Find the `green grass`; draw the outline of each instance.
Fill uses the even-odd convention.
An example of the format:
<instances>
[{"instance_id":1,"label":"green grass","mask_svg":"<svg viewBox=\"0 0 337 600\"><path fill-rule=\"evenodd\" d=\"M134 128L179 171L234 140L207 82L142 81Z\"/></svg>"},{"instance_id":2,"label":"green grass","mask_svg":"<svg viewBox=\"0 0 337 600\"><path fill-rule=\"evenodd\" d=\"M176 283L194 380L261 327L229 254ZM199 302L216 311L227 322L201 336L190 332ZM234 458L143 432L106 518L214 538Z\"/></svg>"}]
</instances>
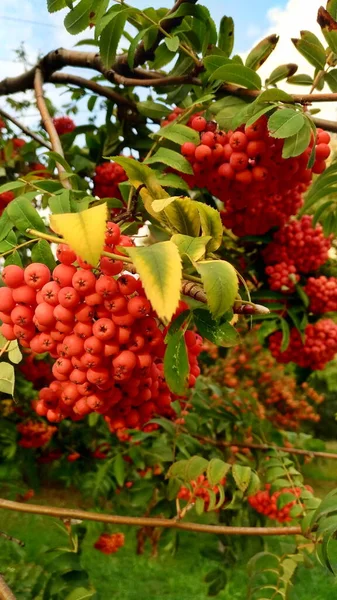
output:
<instances>
[{"instance_id":1,"label":"green grass","mask_svg":"<svg viewBox=\"0 0 337 600\"><path fill-rule=\"evenodd\" d=\"M99 600L205 600L207 596L207 586L203 579L207 573L216 567L217 563L203 557L201 550L216 547L217 542L215 537L210 535L193 534L182 532L179 537L179 547L174 557L168 550L161 549L158 558L150 558L150 546L146 546L144 555L136 556L136 530L127 527L113 528L108 530L125 532L126 544L117 554L108 556L102 554L93 548L93 544L103 530L102 525L89 522L83 544L82 564L89 574L91 580L97 591ZM39 562L39 555L52 546L64 546L66 540L56 520L40 516L20 514L6 511L0 511L0 530L24 541L27 562ZM337 579L316 563L314 567L309 569L302 567L298 569L290 596L290 600L337 600ZM324 495L337 485L337 461L314 461L304 467L306 479L315 489L318 495ZM219 593L218 600L246 600L246 561L238 562L231 575L231 580L225 591ZM72 491L45 490L35 501L70 507L80 505L81 501L76 493ZM11 553L14 558L21 551L12 543L0 538L0 562ZM166 532L167 538L162 541L162 546L167 545L172 538L172 533ZM287 552L288 538L284 543L284 551ZM247 549L251 541L247 539ZM337 567L337 547L335 563ZM31 600L27 595L23 600Z\"/></svg>"}]
</instances>

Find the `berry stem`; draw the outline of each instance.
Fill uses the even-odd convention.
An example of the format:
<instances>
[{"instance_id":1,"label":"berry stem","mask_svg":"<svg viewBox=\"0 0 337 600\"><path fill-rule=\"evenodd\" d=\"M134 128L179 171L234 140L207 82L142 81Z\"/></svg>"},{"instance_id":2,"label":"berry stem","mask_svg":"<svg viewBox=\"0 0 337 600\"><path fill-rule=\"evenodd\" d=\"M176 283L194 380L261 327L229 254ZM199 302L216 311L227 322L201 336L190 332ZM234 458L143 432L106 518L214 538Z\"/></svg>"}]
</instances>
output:
<instances>
[{"instance_id":1,"label":"berry stem","mask_svg":"<svg viewBox=\"0 0 337 600\"><path fill-rule=\"evenodd\" d=\"M60 243L64 243L63 239L52 235L43 233L33 229L27 229L26 232L27 234L36 236L38 238L43 239L50 242L59 244ZM31 241L35 241L37 240L33 240Z\"/></svg>"}]
</instances>

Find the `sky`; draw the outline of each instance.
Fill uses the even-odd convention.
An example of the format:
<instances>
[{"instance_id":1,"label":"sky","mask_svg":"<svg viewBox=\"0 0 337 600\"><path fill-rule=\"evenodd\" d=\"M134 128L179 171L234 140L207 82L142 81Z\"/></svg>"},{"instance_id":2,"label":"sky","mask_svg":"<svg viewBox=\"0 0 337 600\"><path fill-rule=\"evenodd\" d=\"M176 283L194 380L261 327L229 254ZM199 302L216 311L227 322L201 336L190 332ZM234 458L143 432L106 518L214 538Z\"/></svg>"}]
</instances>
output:
<instances>
[{"instance_id":1,"label":"sky","mask_svg":"<svg viewBox=\"0 0 337 600\"><path fill-rule=\"evenodd\" d=\"M320 34L316 21L317 11L323 0L236 0L198 0L208 8L217 24L223 15L233 16L235 23L235 52L244 56L255 43L270 33L279 33L280 41L277 48L260 72L262 77L266 77L276 65L294 61L300 66L299 71L312 73L313 69L297 52L289 38L299 36L299 30L308 29ZM34 64L38 55L45 54L49 51L61 46L68 48L73 47L79 39L91 37L88 30L79 36L74 37L67 33L62 22L67 10L50 15L47 10L47 0L0 0L0 79L9 76L14 76L22 72L23 66L15 61L15 49L24 43L30 62ZM164 6L170 7L172 3L168 0L129 0L130 4L142 8L152 5L155 9ZM88 114L85 105L81 104L80 111L76 118L77 123L83 123L87 121ZM330 118L336 117L336 110L330 105L322 111L322 116ZM28 125L36 122L36 113L31 108L25 119ZM68 96L61 96L53 91L53 101L59 106ZM0 105L5 107L5 99L0 97ZM299 93L303 90L293 86L292 90Z\"/></svg>"}]
</instances>

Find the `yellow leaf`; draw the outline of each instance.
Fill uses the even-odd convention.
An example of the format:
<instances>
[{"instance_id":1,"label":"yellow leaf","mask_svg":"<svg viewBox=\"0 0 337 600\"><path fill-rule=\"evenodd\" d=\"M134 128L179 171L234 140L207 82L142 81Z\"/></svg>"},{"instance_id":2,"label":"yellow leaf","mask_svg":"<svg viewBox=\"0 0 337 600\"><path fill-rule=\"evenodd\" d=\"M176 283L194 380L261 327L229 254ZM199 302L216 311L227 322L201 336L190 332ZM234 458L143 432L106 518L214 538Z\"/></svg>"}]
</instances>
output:
<instances>
[{"instance_id":1,"label":"yellow leaf","mask_svg":"<svg viewBox=\"0 0 337 600\"><path fill-rule=\"evenodd\" d=\"M159 199L157 199L152 202L152 206L153 210L157 213L162 211L163 210L173 202L176 200L181 198L181 196L172 196L174 197L170 197Z\"/></svg>"},{"instance_id":2,"label":"yellow leaf","mask_svg":"<svg viewBox=\"0 0 337 600\"><path fill-rule=\"evenodd\" d=\"M80 258L95 266L98 262L103 249L105 237L106 221L108 216L107 205L108 204L104 203L78 213L55 214L50 217L51 226L56 233L63 236L64 240L76 253Z\"/></svg>"},{"instance_id":3,"label":"yellow leaf","mask_svg":"<svg viewBox=\"0 0 337 600\"><path fill-rule=\"evenodd\" d=\"M179 302L182 276L182 271L181 260L177 246L170 241L153 244L147 247L125 248L140 276L146 294L159 318L167 322L169 322L176 310Z\"/></svg>"},{"instance_id":4,"label":"yellow leaf","mask_svg":"<svg viewBox=\"0 0 337 600\"><path fill-rule=\"evenodd\" d=\"M209 308L214 318L218 318L232 307L238 292L238 281L235 269L231 264L226 261L218 260L211 260L207 261L201 261L194 264L201 277Z\"/></svg>"}]
</instances>

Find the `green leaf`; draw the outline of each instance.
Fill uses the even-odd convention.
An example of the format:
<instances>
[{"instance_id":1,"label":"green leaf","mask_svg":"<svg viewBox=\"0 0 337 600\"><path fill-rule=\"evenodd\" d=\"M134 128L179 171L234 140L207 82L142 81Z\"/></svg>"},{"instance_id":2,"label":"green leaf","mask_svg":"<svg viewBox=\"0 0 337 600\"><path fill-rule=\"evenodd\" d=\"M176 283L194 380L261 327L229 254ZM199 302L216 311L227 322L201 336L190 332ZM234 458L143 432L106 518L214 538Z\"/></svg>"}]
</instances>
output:
<instances>
[{"instance_id":1,"label":"green leaf","mask_svg":"<svg viewBox=\"0 0 337 600\"><path fill-rule=\"evenodd\" d=\"M184 476L185 480L189 482L195 480L202 474L206 471L208 465L208 461L204 458L200 456L192 456L187 462L185 469L185 473Z\"/></svg>"},{"instance_id":2,"label":"green leaf","mask_svg":"<svg viewBox=\"0 0 337 600\"><path fill-rule=\"evenodd\" d=\"M114 460L113 462L112 469L114 476L115 477L117 482L120 487L123 487L125 479L125 462L123 458L122 454L118 454Z\"/></svg>"},{"instance_id":3,"label":"green leaf","mask_svg":"<svg viewBox=\"0 0 337 600\"><path fill-rule=\"evenodd\" d=\"M20 196L20 197L12 201L7 207L8 216L18 230L25 232L30 228L37 230L41 232L46 232L46 228L43 221L34 207L32 206L31 201L24 196Z\"/></svg>"},{"instance_id":4,"label":"green leaf","mask_svg":"<svg viewBox=\"0 0 337 600\"><path fill-rule=\"evenodd\" d=\"M121 10L119 13L115 14L113 19L110 20L103 30L100 37L100 53L103 64L106 68L110 68L115 60L118 45L123 32L127 16L126 10Z\"/></svg>"},{"instance_id":5,"label":"green leaf","mask_svg":"<svg viewBox=\"0 0 337 600\"><path fill-rule=\"evenodd\" d=\"M227 472L231 469L231 465L217 458L212 458L207 467L207 479L211 485L216 485L226 476Z\"/></svg>"},{"instance_id":6,"label":"green leaf","mask_svg":"<svg viewBox=\"0 0 337 600\"><path fill-rule=\"evenodd\" d=\"M93 590L90 590L86 588L82 587L77 587L68 594L64 599L65 600L85 600L89 598L91 598L97 593Z\"/></svg>"},{"instance_id":7,"label":"green leaf","mask_svg":"<svg viewBox=\"0 0 337 600\"><path fill-rule=\"evenodd\" d=\"M10 344L8 348L8 357L11 362L15 364L19 364L21 362L22 358L22 354L19 347L18 342L19 341L15 340L10 342Z\"/></svg>"},{"instance_id":8,"label":"green leaf","mask_svg":"<svg viewBox=\"0 0 337 600\"><path fill-rule=\"evenodd\" d=\"M318 14L317 21L321 28L321 30L328 44L331 51L335 53L337 52L337 23L335 19L331 15L328 11L321 6L318 10Z\"/></svg>"},{"instance_id":9,"label":"green leaf","mask_svg":"<svg viewBox=\"0 0 337 600\"><path fill-rule=\"evenodd\" d=\"M147 297L160 318L169 321L174 313L179 303L182 274L181 259L176 245L170 241L153 244L147 247L124 248L132 260L141 278Z\"/></svg>"},{"instance_id":10,"label":"green leaf","mask_svg":"<svg viewBox=\"0 0 337 600\"><path fill-rule=\"evenodd\" d=\"M207 71L211 71L212 72L221 67L224 65L229 64L231 63L230 59L222 55L218 55L213 54L206 56L204 59L204 65Z\"/></svg>"},{"instance_id":11,"label":"green leaf","mask_svg":"<svg viewBox=\"0 0 337 600\"><path fill-rule=\"evenodd\" d=\"M223 16L220 22L219 33L218 46L221 50L225 52L227 56L230 56L232 52L234 44L234 22L232 17Z\"/></svg>"},{"instance_id":12,"label":"green leaf","mask_svg":"<svg viewBox=\"0 0 337 600\"><path fill-rule=\"evenodd\" d=\"M50 197L49 202L49 206L53 214L60 214L65 213L76 212L75 207L75 203L71 201L70 196L70 191L65 189L59 194Z\"/></svg>"},{"instance_id":13,"label":"green leaf","mask_svg":"<svg viewBox=\"0 0 337 600\"><path fill-rule=\"evenodd\" d=\"M337 0L328 0L327 2L326 9L333 18L335 20L337 20Z\"/></svg>"},{"instance_id":14,"label":"green leaf","mask_svg":"<svg viewBox=\"0 0 337 600\"><path fill-rule=\"evenodd\" d=\"M191 142L197 145L199 144L200 140L198 132L195 131L186 125L176 124L173 123L172 125L168 125L163 127L153 134L155 136L161 137L169 140L177 144L181 145L187 142Z\"/></svg>"},{"instance_id":15,"label":"green leaf","mask_svg":"<svg viewBox=\"0 0 337 600\"><path fill-rule=\"evenodd\" d=\"M66 3L65 0L47 0L47 7L49 12L51 13L56 12L66 7Z\"/></svg>"},{"instance_id":16,"label":"green leaf","mask_svg":"<svg viewBox=\"0 0 337 600\"><path fill-rule=\"evenodd\" d=\"M274 69L266 81L266 85L274 85L278 82L282 80L290 77L295 74L298 68L296 64L289 63L289 64L280 65Z\"/></svg>"},{"instance_id":17,"label":"green leaf","mask_svg":"<svg viewBox=\"0 0 337 600\"><path fill-rule=\"evenodd\" d=\"M47 157L56 163L58 163L62 165L68 174L72 171L72 170L69 164L63 156L62 157L59 153L52 151L48 151L50 152L46 152ZM60 190L61 187L59 183L60 182L51 182L58 186ZM39 185L41 185L46 182L41 181L40 180Z\"/></svg>"},{"instance_id":18,"label":"green leaf","mask_svg":"<svg viewBox=\"0 0 337 600\"><path fill-rule=\"evenodd\" d=\"M205 502L201 497L197 497L195 502L195 506L196 514L199 516L203 514L205 507Z\"/></svg>"},{"instance_id":19,"label":"green leaf","mask_svg":"<svg viewBox=\"0 0 337 600\"><path fill-rule=\"evenodd\" d=\"M186 255L192 260L196 260L197 261L204 257L206 250L206 248L211 238L209 236L205 236L196 238L189 236L181 234L176 234L172 236L171 241L177 245L179 252L181 256Z\"/></svg>"},{"instance_id":20,"label":"green leaf","mask_svg":"<svg viewBox=\"0 0 337 600\"><path fill-rule=\"evenodd\" d=\"M274 89L269 89L261 93L253 104L260 104L263 102L279 102L293 103L293 97L282 90L276 88L272 88Z\"/></svg>"},{"instance_id":21,"label":"green leaf","mask_svg":"<svg viewBox=\"0 0 337 600\"><path fill-rule=\"evenodd\" d=\"M292 38L292 41L296 48L306 59L310 64L319 69L322 70L324 69L326 61L326 56L325 51L323 46L319 40L315 35L310 32L306 31L301 31L301 39Z\"/></svg>"},{"instance_id":22,"label":"green leaf","mask_svg":"<svg viewBox=\"0 0 337 600\"><path fill-rule=\"evenodd\" d=\"M15 379L15 374L13 365L6 362L0 362L0 392L13 396Z\"/></svg>"},{"instance_id":23,"label":"green leaf","mask_svg":"<svg viewBox=\"0 0 337 600\"><path fill-rule=\"evenodd\" d=\"M294 501L294 494L288 493L290 492L281 493L277 500L277 507L280 511L281 510L289 503Z\"/></svg>"},{"instance_id":24,"label":"green leaf","mask_svg":"<svg viewBox=\"0 0 337 600\"><path fill-rule=\"evenodd\" d=\"M7 209L6 208L0 217L0 241L4 240L12 230L13 228L13 223L9 217Z\"/></svg>"},{"instance_id":25,"label":"green leaf","mask_svg":"<svg viewBox=\"0 0 337 600\"><path fill-rule=\"evenodd\" d=\"M281 348L281 352L283 352L288 348L290 340L290 329L288 324L286 320L282 318L281 321L282 339Z\"/></svg>"},{"instance_id":26,"label":"green leaf","mask_svg":"<svg viewBox=\"0 0 337 600\"><path fill-rule=\"evenodd\" d=\"M235 270L231 264L225 261L215 260L209 261L202 261L195 264L197 270L201 276L209 307L213 317L218 318L233 306L236 297L238 292L238 280Z\"/></svg>"},{"instance_id":27,"label":"green leaf","mask_svg":"<svg viewBox=\"0 0 337 600\"><path fill-rule=\"evenodd\" d=\"M231 83L239 85L245 88L258 90L261 89L261 80L259 76L252 70L247 67L236 64L231 63L223 66L215 70L215 71L210 78L211 81L218 80L227 83Z\"/></svg>"},{"instance_id":28,"label":"green leaf","mask_svg":"<svg viewBox=\"0 0 337 600\"><path fill-rule=\"evenodd\" d=\"M195 325L200 335L218 346L227 347L235 346L239 344L240 340L239 334L233 326L229 323L220 324L212 318L209 312L204 309L195 309L193 312Z\"/></svg>"},{"instance_id":29,"label":"green leaf","mask_svg":"<svg viewBox=\"0 0 337 600\"><path fill-rule=\"evenodd\" d=\"M286 108L275 111L271 116L268 121L268 126L271 136L277 138L286 138L294 135L302 128L305 123L305 118L303 114L289 108Z\"/></svg>"},{"instance_id":30,"label":"green leaf","mask_svg":"<svg viewBox=\"0 0 337 600\"><path fill-rule=\"evenodd\" d=\"M20 188L24 188L26 184L22 182L18 181L11 181L0 186L0 194L1 194L8 191L18 190Z\"/></svg>"},{"instance_id":31,"label":"green leaf","mask_svg":"<svg viewBox=\"0 0 337 600\"><path fill-rule=\"evenodd\" d=\"M287 78L287 83L297 85L312 85L313 83L313 78L306 74L298 74Z\"/></svg>"},{"instance_id":32,"label":"green leaf","mask_svg":"<svg viewBox=\"0 0 337 600\"><path fill-rule=\"evenodd\" d=\"M187 351L183 332L179 330L169 337L164 357L164 371L166 382L169 388L174 394L183 395L186 393L187 385L187 381L189 373L189 365Z\"/></svg>"},{"instance_id":33,"label":"green leaf","mask_svg":"<svg viewBox=\"0 0 337 600\"><path fill-rule=\"evenodd\" d=\"M327 73L325 73L324 78L326 82L329 86L331 91L336 94L337 90L337 70L336 68L331 70Z\"/></svg>"},{"instance_id":34,"label":"green leaf","mask_svg":"<svg viewBox=\"0 0 337 600\"><path fill-rule=\"evenodd\" d=\"M238 464L234 464L232 468L232 473L236 484L240 491L245 492L245 491L248 487L251 478L251 474L252 472L250 467L246 467Z\"/></svg>"},{"instance_id":35,"label":"green leaf","mask_svg":"<svg viewBox=\"0 0 337 600\"><path fill-rule=\"evenodd\" d=\"M67 30L70 34L75 35L86 29L89 25L90 21L90 13L94 5L94 0L81 0L66 16L64 20L64 24Z\"/></svg>"},{"instance_id":36,"label":"green leaf","mask_svg":"<svg viewBox=\"0 0 337 600\"><path fill-rule=\"evenodd\" d=\"M200 218L197 206L197 202L185 198L183 199L178 199L171 203L165 210L165 216L172 230L178 233L189 235L193 237L199 236L200 230Z\"/></svg>"},{"instance_id":37,"label":"green leaf","mask_svg":"<svg viewBox=\"0 0 337 600\"><path fill-rule=\"evenodd\" d=\"M185 459L173 463L170 467L167 473L166 478L177 477L184 479L186 468L187 462L189 462Z\"/></svg>"},{"instance_id":38,"label":"green leaf","mask_svg":"<svg viewBox=\"0 0 337 600\"><path fill-rule=\"evenodd\" d=\"M214 103L209 107L210 112L215 115L220 128L225 129L227 132L231 127L233 118L240 110L247 107L247 103L243 100L234 96L227 96L221 99Z\"/></svg>"},{"instance_id":39,"label":"green leaf","mask_svg":"<svg viewBox=\"0 0 337 600\"><path fill-rule=\"evenodd\" d=\"M286 159L292 157L296 157L302 154L308 147L310 142L311 134L311 127L308 119L305 119L302 127L296 134L286 138L284 144L282 151L282 157Z\"/></svg>"},{"instance_id":40,"label":"green leaf","mask_svg":"<svg viewBox=\"0 0 337 600\"><path fill-rule=\"evenodd\" d=\"M144 162L147 164L162 163L182 173L193 174L193 169L191 165L186 158L179 153L168 148L160 147L158 151L151 157Z\"/></svg>"},{"instance_id":41,"label":"green leaf","mask_svg":"<svg viewBox=\"0 0 337 600\"><path fill-rule=\"evenodd\" d=\"M32 247L31 258L33 262L43 263L48 266L51 271L55 268L56 262L50 247L50 244L45 240L41 239Z\"/></svg>"},{"instance_id":42,"label":"green leaf","mask_svg":"<svg viewBox=\"0 0 337 600\"><path fill-rule=\"evenodd\" d=\"M222 242L223 231L223 227L219 211L205 204L198 202L197 207L199 213L201 226L202 230L204 236L211 236L212 240L208 244L208 250L212 252L218 249Z\"/></svg>"},{"instance_id":43,"label":"green leaf","mask_svg":"<svg viewBox=\"0 0 337 600\"><path fill-rule=\"evenodd\" d=\"M264 63L273 51L278 43L279 37L275 34L271 34L258 43L250 52L246 58L245 65L255 71L259 69Z\"/></svg>"},{"instance_id":44,"label":"green leaf","mask_svg":"<svg viewBox=\"0 0 337 600\"><path fill-rule=\"evenodd\" d=\"M145 101L137 103L137 109L139 113L149 118L154 119L161 119L166 116L170 113L170 109L165 106L166 105L150 100Z\"/></svg>"},{"instance_id":45,"label":"green leaf","mask_svg":"<svg viewBox=\"0 0 337 600\"><path fill-rule=\"evenodd\" d=\"M158 173L156 174L157 180L160 184L161 186L166 187L170 187L185 190L183 191L187 191L189 190L189 186L188 185L182 178L177 175L173 173L168 173L164 172L166 173Z\"/></svg>"},{"instance_id":46,"label":"green leaf","mask_svg":"<svg viewBox=\"0 0 337 600\"><path fill-rule=\"evenodd\" d=\"M20 255L18 251L14 251L13 253L6 257L4 265L5 267L9 265L16 265L20 267L23 267L22 261Z\"/></svg>"},{"instance_id":47,"label":"green leaf","mask_svg":"<svg viewBox=\"0 0 337 600\"><path fill-rule=\"evenodd\" d=\"M258 475L254 472L251 473L251 478L246 492L248 497L251 495L255 495L260 489L261 487L261 483Z\"/></svg>"},{"instance_id":48,"label":"green leaf","mask_svg":"<svg viewBox=\"0 0 337 600\"><path fill-rule=\"evenodd\" d=\"M171 37L166 37L164 41L168 49L172 52L177 52L177 51L179 47L180 41L178 36L175 36Z\"/></svg>"}]
</instances>

